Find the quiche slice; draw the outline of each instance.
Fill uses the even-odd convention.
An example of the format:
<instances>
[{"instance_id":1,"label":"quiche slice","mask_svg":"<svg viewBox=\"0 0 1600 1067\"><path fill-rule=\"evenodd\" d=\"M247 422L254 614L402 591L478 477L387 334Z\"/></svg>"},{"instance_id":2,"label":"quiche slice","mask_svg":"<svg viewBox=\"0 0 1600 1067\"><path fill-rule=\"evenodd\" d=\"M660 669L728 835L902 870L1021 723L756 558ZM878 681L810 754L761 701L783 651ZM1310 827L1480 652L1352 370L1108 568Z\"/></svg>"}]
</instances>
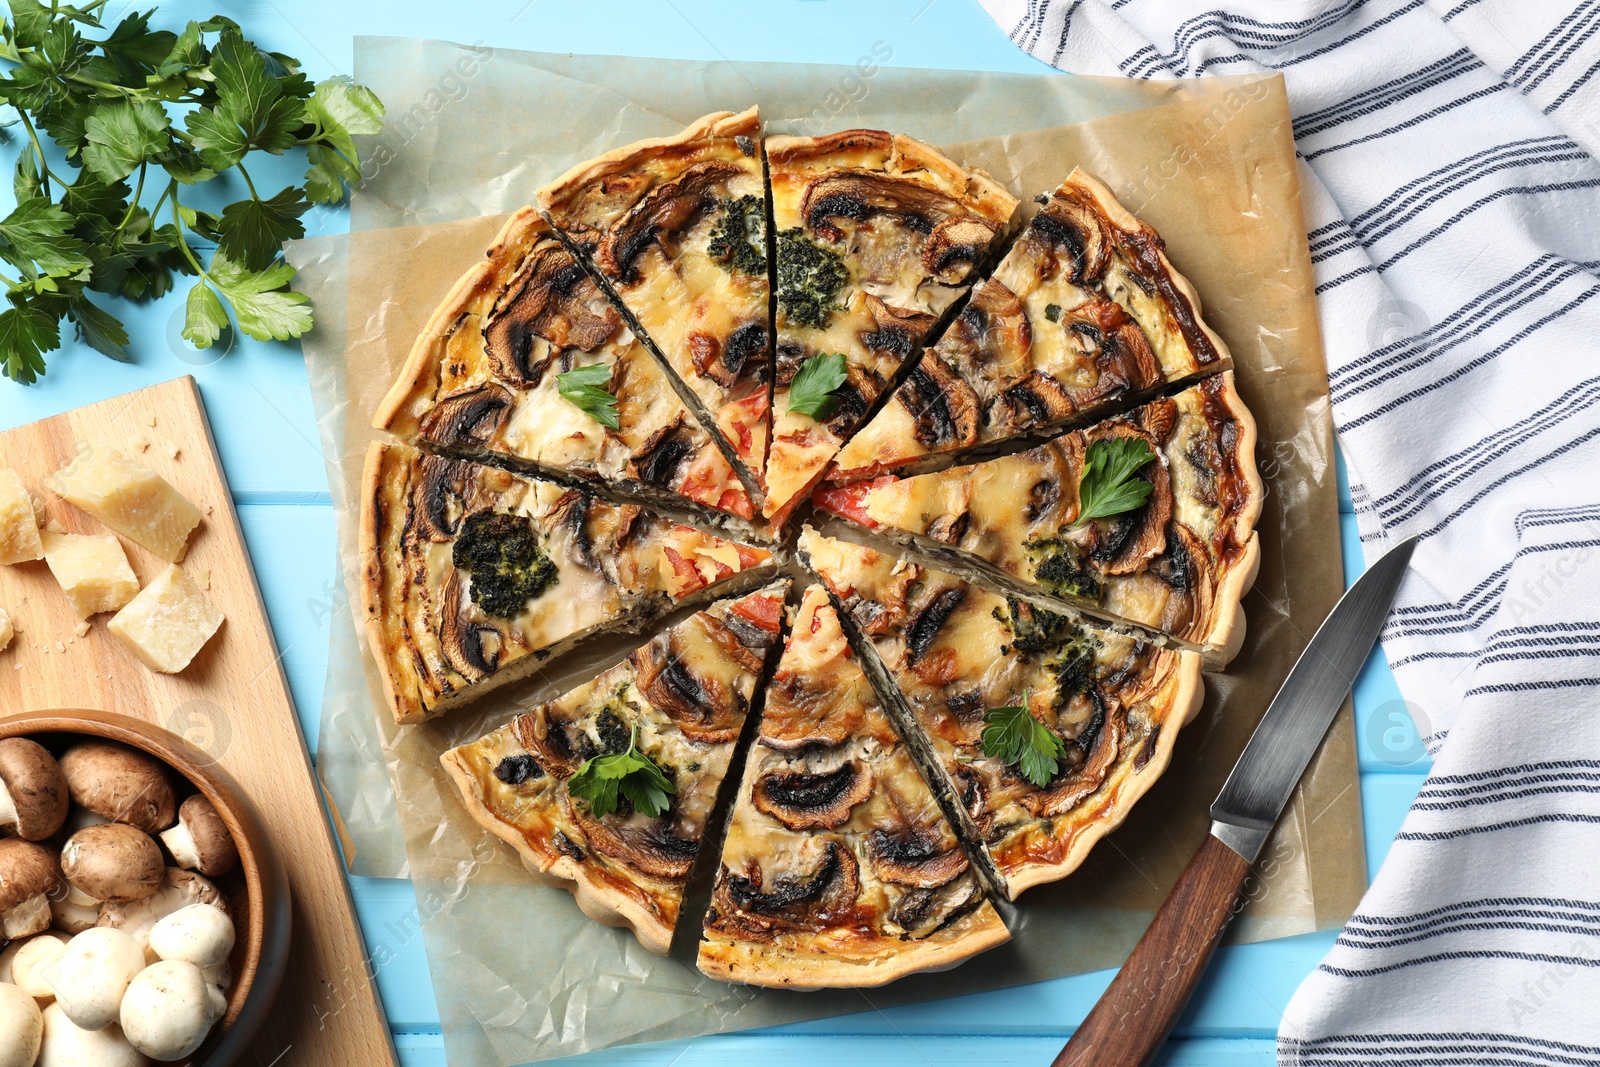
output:
<instances>
[{"instance_id":1,"label":"quiche slice","mask_svg":"<svg viewBox=\"0 0 1600 1067\"><path fill-rule=\"evenodd\" d=\"M718 112L703 117L673 137L636 142L576 166L536 194L538 205L571 244L591 260L634 324L675 375L684 397L704 424L719 434L719 443L751 489L756 488L767 448L770 398L769 277L766 200L759 111L753 107L742 113Z\"/></svg>"},{"instance_id":2,"label":"quiche slice","mask_svg":"<svg viewBox=\"0 0 1600 1067\"><path fill-rule=\"evenodd\" d=\"M758 739L751 749L731 814L698 959L699 970L715 978L757 985L798 988L876 986L918 971L950 967L1010 937L933 795L850 650L826 590L815 584L806 591L766 696Z\"/></svg>"},{"instance_id":3,"label":"quiche slice","mask_svg":"<svg viewBox=\"0 0 1600 1067\"><path fill-rule=\"evenodd\" d=\"M1264 497L1254 461L1255 427L1228 371L1127 413L1055 439L1029 451L933 473L821 487L814 496L818 506L1008 591L1151 628L1206 650L1213 666L1222 666L1239 649L1245 630L1240 600L1253 581L1260 561L1255 524ZM1079 522L1084 494L1086 459L1101 441L1140 440L1152 458L1134 475L1151 486L1144 505L1116 515Z\"/></svg>"},{"instance_id":4,"label":"quiche slice","mask_svg":"<svg viewBox=\"0 0 1600 1067\"><path fill-rule=\"evenodd\" d=\"M483 259L460 279L421 332L404 367L374 419L374 426L433 451L494 464L580 487L597 481L646 506L691 513L703 520L749 530L754 511L749 495L710 435L670 387L665 375L600 289L536 211L527 207L511 216Z\"/></svg>"},{"instance_id":5,"label":"quiche slice","mask_svg":"<svg viewBox=\"0 0 1600 1067\"><path fill-rule=\"evenodd\" d=\"M946 809L967 840L980 841L993 880L1013 898L1033 885L1060 879L1075 870L1094 843L1116 827L1167 766L1179 728L1195 714L1204 698L1200 655L1164 648L982 589L945 573L867 548L826 537L807 527L798 542L803 561L822 579L860 635L860 652L881 696L919 726L931 747L928 761L942 773L936 787L947 799ZM997 755L987 755L982 738L988 713L1021 708L1059 741L1060 753L1053 776L1041 787Z\"/></svg>"},{"instance_id":6,"label":"quiche slice","mask_svg":"<svg viewBox=\"0 0 1600 1067\"><path fill-rule=\"evenodd\" d=\"M875 417L841 452L828 478L837 481L857 480L888 470L931 470L1020 435L1045 435L1096 416L1167 385L1230 366L1227 345L1201 320L1199 295L1165 257L1161 236L1126 210L1099 181L1077 168L1043 204L989 278L975 288L968 305Z\"/></svg>"},{"instance_id":7,"label":"quiche slice","mask_svg":"<svg viewBox=\"0 0 1600 1067\"><path fill-rule=\"evenodd\" d=\"M520 678L588 636L603 632L634 632L680 605L770 578L775 565L771 555L668 520L635 505L618 507L571 488L466 461L426 455L406 445L372 444L364 470L360 539L363 605L368 645L380 670L390 710L401 724L426 720Z\"/></svg>"},{"instance_id":8,"label":"quiche slice","mask_svg":"<svg viewBox=\"0 0 1600 1067\"><path fill-rule=\"evenodd\" d=\"M765 473L765 515L782 523L873 409L881 395L967 289L974 271L1006 228L1018 202L985 174L964 169L930 146L908 137L875 130L851 130L820 137L772 137L766 143L774 219L777 348L772 441ZM843 375L820 410L815 406L817 379L804 369L815 359Z\"/></svg>"},{"instance_id":9,"label":"quiche slice","mask_svg":"<svg viewBox=\"0 0 1600 1067\"><path fill-rule=\"evenodd\" d=\"M738 599L721 600L667 630L594 679L553 700L540 704L483 738L441 754L441 762L474 820L516 849L528 870L540 880L569 888L586 916L608 925L629 927L648 950L665 955L681 908L686 883L764 666L779 640L787 578ZM614 807L602 806L574 781L585 777L586 762L632 753L648 761L670 786L659 810L640 810L622 789Z\"/></svg>"}]
</instances>

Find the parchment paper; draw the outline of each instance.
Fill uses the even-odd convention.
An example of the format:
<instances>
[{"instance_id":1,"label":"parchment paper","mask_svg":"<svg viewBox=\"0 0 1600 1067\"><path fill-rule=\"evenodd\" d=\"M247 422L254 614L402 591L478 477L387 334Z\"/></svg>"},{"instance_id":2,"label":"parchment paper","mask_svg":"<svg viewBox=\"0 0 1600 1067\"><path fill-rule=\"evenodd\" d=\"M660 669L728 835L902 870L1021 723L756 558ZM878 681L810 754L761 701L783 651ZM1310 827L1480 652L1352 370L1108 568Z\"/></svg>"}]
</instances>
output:
<instances>
[{"instance_id":1,"label":"parchment paper","mask_svg":"<svg viewBox=\"0 0 1600 1067\"><path fill-rule=\"evenodd\" d=\"M1024 895L1012 943L943 974L913 977L871 995L877 1007L1029 982L1119 964L1206 831L1208 805L1283 676L1342 589L1331 427L1287 107L1278 76L1156 84L1097 79L781 65L691 64L498 52L487 58L461 46L377 39L357 41L357 77L377 89L399 124L470 57L478 64L466 91L383 160L354 207L358 225L387 227L296 244L289 253L324 318L304 347L327 452L346 580L353 585L356 489L372 413L425 317L498 229L501 219L471 216L521 205L541 180L606 147L674 129L707 110L759 102L771 131L817 131L866 124L902 129L942 143L955 159L984 167L1026 200L1084 164L1165 235L1172 259L1201 292L1207 318L1234 350L1240 390L1258 418L1265 500L1262 573L1248 599L1246 644L1228 674L1208 676L1207 705L1182 734L1168 773L1072 878ZM320 749L320 771L343 820L356 873L412 876L451 1062L505 1065L624 1043L685 1037L861 1010L860 994L758 991L705 980L692 967L696 931L686 923L668 960L644 952L630 935L589 923L564 891L532 884L510 852L468 821L436 757L613 663L631 643L609 642L442 722L400 730L390 723L349 613L336 613ZM1365 884L1353 727L1347 707L1324 744L1259 863L1252 901L1232 930L1236 941L1321 930L1346 918ZM812 112L852 75L866 90L826 105L826 126ZM326 310L347 299L344 318Z\"/></svg>"}]
</instances>

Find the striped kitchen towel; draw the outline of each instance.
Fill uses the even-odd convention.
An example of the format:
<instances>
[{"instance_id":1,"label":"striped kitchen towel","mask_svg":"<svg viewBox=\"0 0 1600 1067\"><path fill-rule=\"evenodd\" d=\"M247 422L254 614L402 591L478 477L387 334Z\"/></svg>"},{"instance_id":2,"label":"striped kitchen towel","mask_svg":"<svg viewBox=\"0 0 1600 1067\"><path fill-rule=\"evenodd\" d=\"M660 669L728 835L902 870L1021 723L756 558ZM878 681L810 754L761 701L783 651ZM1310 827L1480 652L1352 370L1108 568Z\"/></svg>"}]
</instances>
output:
<instances>
[{"instance_id":1,"label":"striped kitchen towel","mask_svg":"<svg viewBox=\"0 0 1600 1067\"><path fill-rule=\"evenodd\" d=\"M1436 763L1366 897L1325 961L1289 1002L1279 1036L1283 1064L1600 1064L1600 298L1600 0L1234 0L1222 8L1200 0L981 0L1015 44L1065 71L1153 78L1281 70L1291 99L1333 406L1364 549L1371 560L1401 538L1420 536L1411 574L1381 639L1406 705ZM1369 732L1367 760L1401 761L1382 743L1387 719Z\"/></svg>"}]
</instances>

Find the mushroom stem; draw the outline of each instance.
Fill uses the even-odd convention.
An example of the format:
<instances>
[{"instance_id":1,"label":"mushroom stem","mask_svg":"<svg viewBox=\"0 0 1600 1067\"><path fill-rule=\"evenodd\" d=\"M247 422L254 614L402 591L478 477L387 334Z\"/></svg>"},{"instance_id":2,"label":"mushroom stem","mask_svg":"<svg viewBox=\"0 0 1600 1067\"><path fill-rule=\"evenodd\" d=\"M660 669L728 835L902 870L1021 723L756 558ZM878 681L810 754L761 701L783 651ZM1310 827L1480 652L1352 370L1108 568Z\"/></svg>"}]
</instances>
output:
<instances>
[{"instance_id":1,"label":"mushroom stem","mask_svg":"<svg viewBox=\"0 0 1600 1067\"><path fill-rule=\"evenodd\" d=\"M186 822L181 820L176 826L162 832L159 836L179 867L192 870L197 868L200 863L195 840Z\"/></svg>"},{"instance_id":2,"label":"mushroom stem","mask_svg":"<svg viewBox=\"0 0 1600 1067\"><path fill-rule=\"evenodd\" d=\"M8 940L16 940L42 932L50 927L51 915L48 894L40 893L23 901L0 916L0 930Z\"/></svg>"}]
</instances>

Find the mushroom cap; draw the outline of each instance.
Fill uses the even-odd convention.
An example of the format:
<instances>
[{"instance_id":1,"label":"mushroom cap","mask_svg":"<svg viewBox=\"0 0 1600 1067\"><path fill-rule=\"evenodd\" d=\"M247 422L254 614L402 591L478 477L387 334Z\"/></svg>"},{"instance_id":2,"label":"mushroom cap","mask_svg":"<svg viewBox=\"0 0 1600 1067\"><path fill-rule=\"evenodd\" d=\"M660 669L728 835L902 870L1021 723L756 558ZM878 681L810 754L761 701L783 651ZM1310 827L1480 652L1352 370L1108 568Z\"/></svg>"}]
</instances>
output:
<instances>
[{"instance_id":1,"label":"mushroom cap","mask_svg":"<svg viewBox=\"0 0 1600 1067\"><path fill-rule=\"evenodd\" d=\"M66 780L56 760L45 748L28 738L12 737L0 741L0 793L8 795L15 812L15 833L26 840L40 841L56 833L65 821L70 805Z\"/></svg>"},{"instance_id":2,"label":"mushroom cap","mask_svg":"<svg viewBox=\"0 0 1600 1067\"><path fill-rule=\"evenodd\" d=\"M58 1004L51 1004L42 1012L43 1038L36 1067L146 1067L150 1060L133 1048L117 1025L110 1025L98 1031L87 1031L75 1025Z\"/></svg>"},{"instance_id":3,"label":"mushroom cap","mask_svg":"<svg viewBox=\"0 0 1600 1067\"><path fill-rule=\"evenodd\" d=\"M161 836L180 866L193 869L208 877L219 877L234 869L239 857L235 841L225 822L210 801L201 795L196 794L186 799L179 810L179 825L163 832Z\"/></svg>"},{"instance_id":4,"label":"mushroom cap","mask_svg":"<svg viewBox=\"0 0 1600 1067\"><path fill-rule=\"evenodd\" d=\"M159 847L151 837L138 827L122 823L110 823L83 829L71 837L62 848L61 857L62 874L73 887L99 901L131 901L148 897L160 887L165 869L165 862Z\"/></svg>"},{"instance_id":5,"label":"mushroom cap","mask_svg":"<svg viewBox=\"0 0 1600 1067\"><path fill-rule=\"evenodd\" d=\"M63 952L66 945L70 939L68 935L52 930L35 936L21 943L18 951L12 962L12 982L36 999L43 1000L53 998L54 990L48 969Z\"/></svg>"},{"instance_id":6,"label":"mushroom cap","mask_svg":"<svg viewBox=\"0 0 1600 1067\"><path fill-rule=\"evenodd\" d=\"M38 1054L43 1034L43 1016L34 999L16 985L0 984L0 1067L33 1067Z\"/></svg>"},{"instance_id":7,"label":"mushroom cap","mask_svg":"<svg viewBox=\"0 0 1600 1067\"><path fill-rule=\"evenodd\" d=\"M170 867L165 870L161 886L154 894L142 900L130 902L109 902L101 906L98 925L126 930L143 948L148 946L150 932L158 921L184 907L198 903L210 904L228 914L229 908L225 897L214 885L202 876L180 868Z\"/></svg>"},{"instance_id":8,"label":"mushroom cap","mask_svg":"<svg viewBox=\"0 0 1600 1067\"><path fill-rule=\"evenodd\" d=\"M176 961L161 961L145 969L131 982L121 1003L120 1018L123 1032L136 1049L158 1061L173 1061L188 1056L200 1047L218 1017L210 991L200 969L191 963Z\"/></svg>"},{"instance_id":9,"label":"mushroom cap","mask_svg":"<svg viewBox=\"0 0 1600 1067\"><path fill-rule=\"evenodd\" d=\"M60 869L55 854L42 846L19 838L0 838L0 913L8 912L33 898L58 886L60 882Z\"/></svg>"},{"instance_id":10,"label":"mushroom cap","mask_svg":"<svg viewBox=\"0 0 1600 1067\"><path fill-rule=\"evenodd\" d=\"M218 908L205 904L193 904L185 907L158 921L149 934L149 948L163 960L189 962L202 969L214 967L226 961L234 946L235 930L231 919Z\"/></svg>"},{"instance_id":11,"label":"mushroom cap","mask_svg":"<svg viewBox=\"0 0 1600 1067\"><path fill-rule=\"evenodd\" d=\"M176 801L165 766L153 757L123 745L96 739L76 743L61 756L59 763L67 782L71 800L78 805L115 822L129 823L153 835L173 825L176 815Z\"/></svg>"},{"instance_id":12,"label":"mushroom cap","mask_svg":"<svg viewBox=\"0 0 1600 1067\"><path fill-rule=\"evenodd\" d=\"M56 1002L77 1027L88 1030L99 1030L116 1021L124 993L132 979L145 968L146 960L141 946L123 930L96 927L73 936L49 973L56 992Z\"/></svg>"}]
</instances>

